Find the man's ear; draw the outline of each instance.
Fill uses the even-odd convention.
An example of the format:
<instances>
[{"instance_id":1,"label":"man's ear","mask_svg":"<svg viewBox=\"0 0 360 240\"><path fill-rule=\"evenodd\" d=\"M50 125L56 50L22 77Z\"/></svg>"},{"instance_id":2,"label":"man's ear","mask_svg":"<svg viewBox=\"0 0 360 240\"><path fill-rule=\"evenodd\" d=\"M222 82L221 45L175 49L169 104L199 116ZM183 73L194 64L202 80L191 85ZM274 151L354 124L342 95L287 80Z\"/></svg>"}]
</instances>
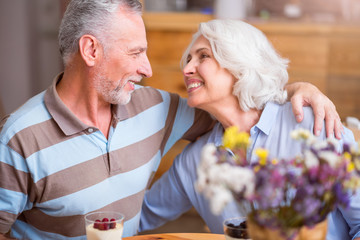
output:
<instances>
[{"instance_id":1,"label":"man's ear","mask_svg":"<svg viewBox=\"0 0 360 240\"><path fill-rule=\"evenodd\" d=\"M101 44L100 46L99 42L94 36L90 35L84 35L80 38L79 43L79 50L82 57L85 63L90 67L95 65L96 60L100 55L101 50L102 52Z\"/></svg>"}]
</instances>

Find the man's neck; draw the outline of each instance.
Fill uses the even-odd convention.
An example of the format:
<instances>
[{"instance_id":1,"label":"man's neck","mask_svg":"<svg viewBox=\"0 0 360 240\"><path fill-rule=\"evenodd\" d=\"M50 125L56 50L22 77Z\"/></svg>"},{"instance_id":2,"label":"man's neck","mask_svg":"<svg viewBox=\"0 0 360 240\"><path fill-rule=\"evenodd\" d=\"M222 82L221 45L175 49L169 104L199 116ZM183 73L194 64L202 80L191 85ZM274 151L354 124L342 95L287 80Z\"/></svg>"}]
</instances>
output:
<instances>
[{"instance_id":1,"label":"man's neck","mask_svg":"<svg viewBox=\"0 0 360 240\"><path fill-rule=\"evenodd\" d=\"M98 128L107 138L110 127L112 115L111 110L111 104L106 102L101 99L96 91L92 86L91 81L92 77L84 71L74 71L70 70L65 70L63 77L57 85L56 88L58 94L60 98L64 103L79 119L81 121L86 124Z\"/></svg>"}]
</instances>

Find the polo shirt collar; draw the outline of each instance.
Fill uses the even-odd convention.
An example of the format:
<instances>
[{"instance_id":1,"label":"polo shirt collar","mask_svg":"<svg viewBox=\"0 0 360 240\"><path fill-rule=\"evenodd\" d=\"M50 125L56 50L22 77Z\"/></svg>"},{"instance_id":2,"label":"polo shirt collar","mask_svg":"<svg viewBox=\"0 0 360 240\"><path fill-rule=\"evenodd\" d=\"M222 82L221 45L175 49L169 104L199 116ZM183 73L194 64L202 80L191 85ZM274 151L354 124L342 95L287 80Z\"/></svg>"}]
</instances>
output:
<instances>
[{"instance_id":1,"label":"polo shirt collar","mask_svg":"<svg viewBox=\"0 0 360 240\"><path fill-rule=\"evenodd\" d=\"M72 135L86 130L91 127L78 119L76 115L72 113L70 109L66 106L60 98L56 90L56 86L58 82L60 82L63 76L63 72L54 78L51 86L47 89L44 97L44 101L47 108L50 114L63 132L67 135ZM129 117L129 114L126 105L112 105L113 119L113 125L116 125L116 123Z\"/></svg>"}]
</instances>

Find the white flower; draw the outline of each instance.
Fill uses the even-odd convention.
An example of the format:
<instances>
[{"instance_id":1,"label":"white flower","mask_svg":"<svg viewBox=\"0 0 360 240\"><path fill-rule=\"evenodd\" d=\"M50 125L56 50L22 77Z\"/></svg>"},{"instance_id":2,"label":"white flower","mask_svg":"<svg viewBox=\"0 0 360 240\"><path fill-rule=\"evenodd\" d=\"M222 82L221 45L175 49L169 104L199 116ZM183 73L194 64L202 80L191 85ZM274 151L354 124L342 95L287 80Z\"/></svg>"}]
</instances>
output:
<instances>
[{"instance_id":1,"label":"white flower","mask_svg":"<svg viewBox=\"0 0 360 240\"><path fill-rule=\"evenodd\" d=\"M201 155L201 161L200 166L201 168L205 168L209 167L213 165L217 162L216 151L217 149L215 145L210 143L208 143L203 147Z\"/></svg>"},{"instance_id":2,"label":"white flower","mask_svg":"<svg viewBox=\"0 0 360 240\"><path fill-rule=\"evenodd\" d=\"M223 209L229 202L234 200L233 192L239 193L245 190L244 194L246 197L252 195L255 189L255 176L252 170L238 166L234 166L227 163L208 165L208 159L203 158L198 170L198 178L195 184L196 190L203 193L210 203L211 211L215 214L220 214ZM204 155L210 153L212 150L210 145L208 149L204 151ZM213 158L214 155L209 154L208 157Z\"/></svg>"},{"instance_id":3,"label":"white flower","mask_svg":"<svg viewBox=\"0 0 360 240\"><path fill-rule=\"evenodd\" d=\"M205 193L205 197L210 200L210 206L211 210L215 215L219 215L221 213L223 209L229 202L233 200L233 196L231 192L226 188L223 186L219 184L216 185L212 185L211 190L210 188L206 195Z\"/></svg>"},{"instance_id":4,"label":"white flower","mask_svg":"<svg viewBox=\"0 0 360 240\"><path fill-rule=\"evenodd\" d=\"M304 155L304 161L307 168L316 167L319 165L319 161L315 154L314 154L310 151L309 150L305 150Z\"/></svg>"},{"instance_id":5,"label":"white flower","mask_svg":"<svg viewBox=\"0 0 360 240\"><path fill-rule=\"evenodd\" d=\"M255 187L255 176L253 171L247 168L245 168L237 166L235 167L228 164L224 164L222 165L226 165L224 169L224 173L222 174L222 178L224 182L233 192L238 193L243 192L241 191L245 190L245 197L247 197L253 194Z\"/></svg>"},{"instance_id":6,"label":"white flower","mask_svg":"<svg viewBox=\"0 0 360 240\"><path fill-rule=\"evenodd\" d=\"M332 151L320 151L319 153L319 157L327 161L332 168L336 167L341 160L341 157L340 157L335 153Z\"/></svg>"},{"instance_id":7,"label":"white flower","mask_svg":"<svg viewBox=\"0 0 360 240\"><path fill-rule=\"evenodd\" d=\"M299 128L300 129L293 130L290 134L291 137L296 140L307 139L311 136L311 135L310 131L309 131L305 129Z\"/></svg>"}]
</instances>

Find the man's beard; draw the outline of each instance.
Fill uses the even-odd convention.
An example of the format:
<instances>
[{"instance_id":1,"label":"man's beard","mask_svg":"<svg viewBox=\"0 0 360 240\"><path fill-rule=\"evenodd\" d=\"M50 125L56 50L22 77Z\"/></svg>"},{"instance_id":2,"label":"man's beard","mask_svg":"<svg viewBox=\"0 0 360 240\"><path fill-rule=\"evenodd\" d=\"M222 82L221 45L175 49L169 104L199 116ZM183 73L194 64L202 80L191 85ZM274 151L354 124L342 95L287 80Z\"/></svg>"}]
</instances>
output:
<instances>
[{"instance_id":1,"label":"man's beard","mask_svg":"<svg viewBox=\"0 0 360 240\"><path fill-rule=\"evenodd\" d=\"M131 100L131 93L134 91L127 91L123 88L127 85L126 84L130 79L135 80L133 79L138 79L138 77L130 77L126 79L124 79L122 85L120 85L121 84L121 80L119 80L119 84L116 88L114 88L113 81L112 81L104 76L104 75L100 73L96 76L95 83L95 88L97 92L101 95L106 102L113 104L125 105L126 104Z\"/></svg>"}]
</instances>

